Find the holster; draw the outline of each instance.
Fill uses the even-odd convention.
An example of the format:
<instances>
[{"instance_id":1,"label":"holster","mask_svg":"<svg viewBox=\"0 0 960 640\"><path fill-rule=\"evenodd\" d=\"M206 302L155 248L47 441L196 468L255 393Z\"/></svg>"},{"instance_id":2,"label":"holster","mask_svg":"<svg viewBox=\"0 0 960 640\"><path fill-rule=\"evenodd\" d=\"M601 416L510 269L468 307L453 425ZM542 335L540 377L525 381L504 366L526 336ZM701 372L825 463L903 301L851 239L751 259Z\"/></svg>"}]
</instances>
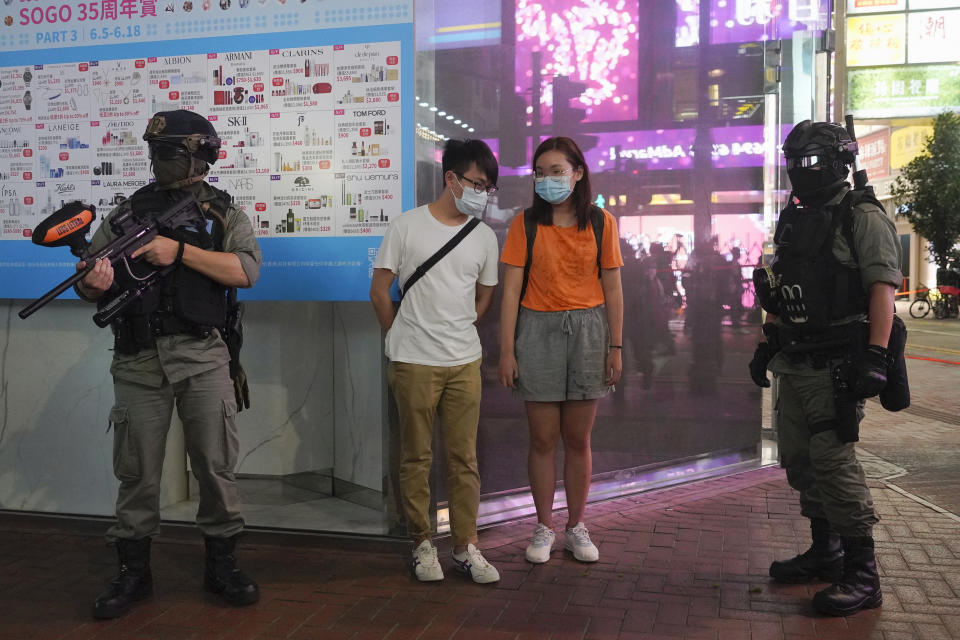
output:
<instances>
[{"instance_id":1,"label":"holster","mask_svg":"<svg viewBox=\"0 0 960 640\"><path fill-rule=\"evenodd\" d=\"M895 314L888 344L888 360L887 384L879 394L881 405L887 410L893 412L899 411L910 406L910 394L905 356L905 347L907 335L907 329L901 318Z\"/></svg>"}]
</instances>

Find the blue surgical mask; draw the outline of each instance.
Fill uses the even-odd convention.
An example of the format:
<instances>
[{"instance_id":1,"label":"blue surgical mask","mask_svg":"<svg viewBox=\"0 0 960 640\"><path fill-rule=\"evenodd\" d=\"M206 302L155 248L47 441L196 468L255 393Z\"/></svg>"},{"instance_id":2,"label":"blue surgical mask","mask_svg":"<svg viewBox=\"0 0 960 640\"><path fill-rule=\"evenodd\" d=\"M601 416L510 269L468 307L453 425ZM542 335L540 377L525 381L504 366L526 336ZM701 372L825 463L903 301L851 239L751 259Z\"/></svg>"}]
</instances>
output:
<instances>
[{"instance_id":1,"label":"blue surgical mask","mask_svg":"<svg viewBox=\"0 0 960 640\"><path fill-rule=\"evenodd\" d=\"M573 190L571 186L569 176L545 176L535 182L535 193L548 202L552 204L558 204L569 198Z\"/></svg>"},{"instance_id":2,"label":"blue surgical mask","mask_svg":"<svg viewBox=\"0 0 960 640\"><path fill-rule=\"evenodd\" d=\"M462 213L469 216L480 217L485 209L489 195L485 192L477 193L471 184L470 186L463 188L462 197L459 198L454 195L455 205L458 210ZM458 183L463 187L462 183L458 179Z\"/></svg>"}]
</instances>

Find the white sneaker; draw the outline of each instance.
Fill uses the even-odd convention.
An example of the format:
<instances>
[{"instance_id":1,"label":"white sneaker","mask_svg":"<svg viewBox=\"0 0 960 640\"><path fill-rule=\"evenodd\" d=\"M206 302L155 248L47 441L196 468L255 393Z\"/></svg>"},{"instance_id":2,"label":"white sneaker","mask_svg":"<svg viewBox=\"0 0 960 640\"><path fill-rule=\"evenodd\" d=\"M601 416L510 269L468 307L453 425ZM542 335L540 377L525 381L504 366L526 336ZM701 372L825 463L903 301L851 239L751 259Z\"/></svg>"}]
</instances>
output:
<instances>
[{"instance_id":1,"label":"white sneaker","mask_svg":"<svg viewBox=\"0 0 960 640\"><path fill-rule=\"evenodd\" d=\"M550 558L552 548L555 538L555 534L552 529L540 523L538 523L533 535L532 542L526 547L526 558L529 562L538 564L547 562Z\"/></svg>"},{"instance_id":2,"label":"white sneaker","mask_svg":"<svg viewBox=\"0 0 960 640\"><path fill-rule=\"evenodd\" d=\"M575 558L582 562L596 562L600 556L597 548L592 542L590 538L589 533L583 522L579 522L573 529L566 529L565 534L565 549L572 552Z\"/></svg>"},{"instance_id":3,"label":"white sneaker","mask_svg":"<svg viewBox=\"0 0 960 640\"><path fill-rule=\"evenodd\" d=\"M438 581L443 579L444 575L438 559L437 550L429 540L425 540L413 550L413 563L415 575L419 581Z\"/></svg>"},{"instance_id":4,"label":"white sneaker","mask_svg":"<svg viewBox=\"0 0 960 640\"><path fill-rule=\"evenodd\" d=\"M499 581L500 577L499 572L483 556L480 551L472 544L468 544L467 550L460 554L454 553L452 557L457 568L471 577L474 582L480 584L485 584Z\"/></svg>"}]
</instances>

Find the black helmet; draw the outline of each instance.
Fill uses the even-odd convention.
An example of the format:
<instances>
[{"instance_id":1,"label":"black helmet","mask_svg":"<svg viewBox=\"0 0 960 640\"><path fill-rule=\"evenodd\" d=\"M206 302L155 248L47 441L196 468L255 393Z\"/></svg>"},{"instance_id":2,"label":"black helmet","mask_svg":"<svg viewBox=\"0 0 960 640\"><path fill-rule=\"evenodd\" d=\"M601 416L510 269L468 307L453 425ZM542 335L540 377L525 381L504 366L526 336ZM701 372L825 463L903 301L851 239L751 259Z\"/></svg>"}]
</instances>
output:
<instances>
[{"instance_id":1,"label":"black helmet","mask_svg":"<svg viewBox=\"0 0 960 640\"><path fill-rule=\"evenodd\" d=\"M797 166L811 166L824 160L829 161L839 160L844 165L852 164L858 152L858 145L850 136L844 127L836 123L814 122L805 119L793 128L784 141L783 152L788 161L787 168L792 168L790 160L798 160ZM799 160L806 157L805 161Z\"/></svg>"},{"instance_id":2,"label":"black helmet","mask_svg":"<svg viewBox=\"0 0 960 640\"><path fill-rule=\"evenodd\" d=\"M221 141L211 123L204 117L196 113L182 109L173 111L159 112L154 115L148 124L143 138L151 146L162 146L185 147L188 153L210 164L214 164L218 158Z\"/></svg>"}]
</instances>

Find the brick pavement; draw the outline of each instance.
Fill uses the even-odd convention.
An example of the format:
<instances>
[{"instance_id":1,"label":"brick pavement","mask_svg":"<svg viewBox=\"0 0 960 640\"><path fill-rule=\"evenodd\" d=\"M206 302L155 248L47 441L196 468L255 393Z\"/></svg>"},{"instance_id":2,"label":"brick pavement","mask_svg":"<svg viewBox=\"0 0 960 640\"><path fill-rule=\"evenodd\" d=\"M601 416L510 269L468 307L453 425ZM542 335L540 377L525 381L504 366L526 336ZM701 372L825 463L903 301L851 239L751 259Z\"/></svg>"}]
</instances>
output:
<instances>
[{"instance_id":1,"label":"brick pavement","mask_svg":"<svg viewBox=\"0 0 960 640\"><path fill-rule=\"evenodd\" d=\"M237 639L255 638L338 639L613 639L707 638L716 640L819 639L935 640L960 638L960 519L929 508L875 480L871 482L882 521L875 531L885 599L883 608L844 619L818 617L808 603L817 586L773 585L765 576L770 560L804 550L809 531L780 469L768 468L589 506L588 520L601 552L600 563L584 566L557 549L549 564L534 566L524 562L523 551L533 522L529 519L483 531L482 545L503 576L496 586L475 586L450 568L448 543L441 541L441 558L449 573L443 583L419 584L406 565L407 544L252 532L243 544L242 566L261 582L262 602L245 609L228 608L200 590L202 546L193 529L168 526L154 544L155 596L118 621L94 622L88 616L90 600L113 574L113 555L101 542L104 523L0 514L0 638Z\"/></svg>"}]
</instances>

